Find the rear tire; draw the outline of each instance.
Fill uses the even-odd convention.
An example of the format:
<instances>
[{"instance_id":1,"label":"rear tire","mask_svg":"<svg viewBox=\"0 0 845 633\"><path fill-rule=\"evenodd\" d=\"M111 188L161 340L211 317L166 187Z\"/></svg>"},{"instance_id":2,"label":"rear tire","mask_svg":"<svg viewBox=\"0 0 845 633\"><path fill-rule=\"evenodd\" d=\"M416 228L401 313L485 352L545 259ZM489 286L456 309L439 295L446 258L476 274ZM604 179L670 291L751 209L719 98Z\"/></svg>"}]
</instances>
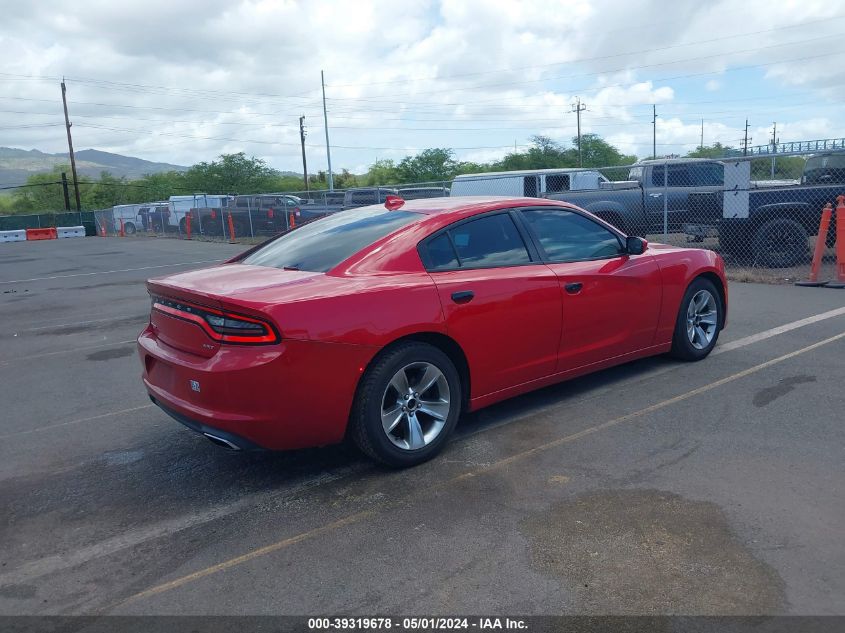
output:
<instances>
[{"instance_id":1,"label":"rear tire","mask_svg":"<svg viewBox=\"0 0 845 633\"><path fill-rule=\"evenodd\" d=\"M715 347L724 318L724 309L719 292L714 284L706 278L698 277L690 284L685 293L680 305L672 342L671 355L676 358L687 361L696 361L704 359Z\"/></svg>"},{"instance_id":2,"label":"rear tire","mask_svg":"<svg viewBox=\"0 0 845 633\"><path fill-rule=\"evenodd\" d=\"M755 263L774 268L780 268L794 266L803 262L808 257L808 231L797 221L790 218L775 218L766 222L758 228L754 235L753 244L753 251Z\"/></svg>"},{"instance_id":3,"label":"rear tire","mask_svg":"<svg viewBox=\"0 0 845 633\"><path fill-rule=\"evenodd\" d=\"M374 460L391 467L400 468L415 466L432 458L443 449L460 416L462 397L461 382L455 366L446 354L437 348L424 343L408 342L389 350L376 359L361 380L350 417L350 436L361 451Z\"/></svg>"},{"instance_id":4,"label":"rear tire","mask_svg":"<svg viewBox=\"0 0 845 633\"><path fill-rule=\"evenodd\" d=\"M124 233L127 235L132 235L136 233L136 227L134 223L132 222L127 222L124 226Z\"/></svg>"}]
</instances>

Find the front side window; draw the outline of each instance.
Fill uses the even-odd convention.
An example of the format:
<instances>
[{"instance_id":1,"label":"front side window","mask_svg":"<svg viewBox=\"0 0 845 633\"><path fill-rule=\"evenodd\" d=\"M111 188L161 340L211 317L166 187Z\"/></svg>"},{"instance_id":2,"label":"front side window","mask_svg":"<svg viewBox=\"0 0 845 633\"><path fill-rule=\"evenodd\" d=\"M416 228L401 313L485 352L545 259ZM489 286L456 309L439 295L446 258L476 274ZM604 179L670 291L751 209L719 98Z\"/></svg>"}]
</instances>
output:
<instances>
[{"instance_id":1,"label":"front side window","mask_svg":"<svg viewBox=\"0 0 845 633\"><path fill-rule=\"evenodd\" d=\"M291 231L268 243L243 259L240 263L316 272L326 272L364 248L420 217L415 213L397 211L388 211L382 207L368 210L354 210L339 212Z\"/></svg>"},{"instance_id":2,"label":"front side window","mask_svg":"<svg viewBox=\"0 0 845 633\"><path fill-rule=\"evenodd\" d=\"M566 262L610 258L622 254L621 240L614 233L590 219L577 213L562 209L529 209L521 212L551 262Z\"/></svg>"},{"instance_id":3,"label":"front side window","mask_svg":"<svg viewBox=\"0 0 845 633\"><path fill-rule=\"evenodd\" d=\"M508 213L497 213L461 223L427 242L424 247L427 266L429 270L445 270L457 268L487 268L513 266L532 263L526 246L512 219Z\"/></svg>"}]
</instances>

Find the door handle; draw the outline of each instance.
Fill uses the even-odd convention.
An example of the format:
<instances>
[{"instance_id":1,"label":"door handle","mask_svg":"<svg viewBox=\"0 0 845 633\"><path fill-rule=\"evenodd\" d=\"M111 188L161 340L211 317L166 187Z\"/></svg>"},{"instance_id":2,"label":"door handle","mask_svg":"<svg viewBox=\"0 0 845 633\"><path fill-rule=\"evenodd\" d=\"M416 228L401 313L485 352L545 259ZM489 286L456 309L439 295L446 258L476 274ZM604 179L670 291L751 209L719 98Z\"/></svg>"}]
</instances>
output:
<instances>
[{"instance_id":1,"label":"door handle","mask_svg":"<svg viewBox=\"0 0 845 633\"><path fill-rule=\"evenodd\" d=\"M649 196L653 198L660 198L662 195L662 193L650 193Z\"/></svg>"},{"instance_id":2,"label":"door handle","mask_svg":"<svg viewBox=\"0 0 845 633\"><path fill-rule=\"evenodd\" d=\"M576 294L581 291L583 286L582 282L572 282L564 284L565 291L570 294Z\"/></svg>"},{"instance_id":3,"label":"door handle","mask_svg":"<svg viewBox=\"0 0 845 633\"><path fill-rule=\"evenodd\" d=\"M452 293L451 298L455 303L460 304L464 304L470 302L474 297L474 292L469 290L464 291L460 291Z\"/></svg>"}]
</instances>

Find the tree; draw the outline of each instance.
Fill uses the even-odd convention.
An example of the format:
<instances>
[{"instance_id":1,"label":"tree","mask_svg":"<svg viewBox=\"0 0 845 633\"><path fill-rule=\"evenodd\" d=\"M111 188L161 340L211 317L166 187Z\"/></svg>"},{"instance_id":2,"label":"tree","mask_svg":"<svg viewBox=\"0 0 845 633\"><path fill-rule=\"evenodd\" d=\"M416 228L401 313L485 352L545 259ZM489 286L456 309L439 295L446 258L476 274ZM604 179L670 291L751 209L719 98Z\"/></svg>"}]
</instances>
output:
<instances>
[{"instance_id":1,"label":"tree","mask_svg":"<svg viewBox=\"0 0 845 633\"><path fill-rule=\"evenodd\" d=\"M261 193L272 191L274 181L279 175L277 171L267 166L263 160L253 157L247 158L244 152L233 154L224 154L219 156L219 160L199 163L191 167L184 175L184 181L186 186L196 192L213 193Z\"/></svg>"},{"instance_id":2,"label":"tree","mask_svg":"<svg viewBox=\"0 0 845 633\"><path fill-rule=\"evenodd\" d=\"M497 169L505 171L554 168L559 167L572 167L577 166L577 156L573 162L573 158L562 145L548 137L540 135L535 135L531 137L532 144L526 152L515 152L507 154L504 158L493 165Z\"/></svg>"},{"instance_id":3,"label":"tree","mask_svg":"<svg viewBox=\"0 0 845 633\"><path fill-rule=\"evenodd\" d=\"M406 156L397 167L397 175L400 183L419 183L450 180L454 175L458 164L453 159L453 150L446 148L429 148L414 156Z\"/></svg>"},{"instance_id":4,"label":"tree","mask_svg":"<svg viewBox=\"0 0 845 633\"><path fill-rule=\"evenodd\" d=\"M57 165L49 172L34 174L28 177L25 186L15 190L13 196L15 212L54 211L64 210L65 206L61 177L62 172L70 172L70 165ZM72 184L69 184L69 194L73 201L73 191ZM80 185L81 195L86 191L86 185Z\"/></svg>"},{"instance_id":5,"label":"tree","mask_svg":"<svg viewBox=\"0 0 845 633\"><path fill-rule=\"evenodd\" d=\"M699 146L694 150L687 153L687 157L715 159L741 155L741 151L730 146L725 146L718 142L711 146Z\"/></svg>"},{"instance_id":6,"label":"tree","mask_svg":"<svg viewBox=\"0 0 845 633\"><path fill-rule=\"evenodd\" d=\"M399 172L395 162L391 159L381 159L374 162L369 168L365 178L365 184L370 186L378 185L397 184L400 180Z\"/></svg>"},{"instance_id":7,"label":"tree","mask_svg":"<svg viewBox=\"0 0 845 633\"><path fill-rule=\"evenodd\" d=\"M618 149L607 142L596 134L589 133L581 135L581 151L583 167L603 167L629 165L637 161L637 157L633 155L624 155ZM573 143L576 147L573 150L577 166L577 137L573 137Z\"/></svg>"}]
</instances>

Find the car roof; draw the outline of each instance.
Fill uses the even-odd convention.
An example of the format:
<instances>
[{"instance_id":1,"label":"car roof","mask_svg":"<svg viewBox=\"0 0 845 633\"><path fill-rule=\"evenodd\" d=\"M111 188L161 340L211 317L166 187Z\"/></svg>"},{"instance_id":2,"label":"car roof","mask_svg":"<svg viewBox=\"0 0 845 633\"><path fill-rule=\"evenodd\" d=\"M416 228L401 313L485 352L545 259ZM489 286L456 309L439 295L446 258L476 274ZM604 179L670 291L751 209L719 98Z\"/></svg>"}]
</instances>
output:
<instances>
[{"instance_id":1,"label":"car roof","mask_svg":"<svg viewBox=\"0 0 845 633\"><path fill-rule=\"evenodd\" d=\"M594 173L598 170L589 168L548 168L544 169L485 172L456 175L454 180L463 179L486 178L492 176L511 176L516 177L526 175L536 175L565 173L586 172Z\"/></svg>"},{"instance_id":2,"label":"car roof","mask_svg":"<svg viewBox=\"0 0 845 633\"><path fill-rule=\"evenodd\" d=\"M454 196L406 200L399 210L426 215L463 215L469 211L481 212L500 208L534 206L572 206L562 201L536 198L486 195L487 196ZM384 207L382 204L359 208Z\"/></svg>"}]
</instances>

